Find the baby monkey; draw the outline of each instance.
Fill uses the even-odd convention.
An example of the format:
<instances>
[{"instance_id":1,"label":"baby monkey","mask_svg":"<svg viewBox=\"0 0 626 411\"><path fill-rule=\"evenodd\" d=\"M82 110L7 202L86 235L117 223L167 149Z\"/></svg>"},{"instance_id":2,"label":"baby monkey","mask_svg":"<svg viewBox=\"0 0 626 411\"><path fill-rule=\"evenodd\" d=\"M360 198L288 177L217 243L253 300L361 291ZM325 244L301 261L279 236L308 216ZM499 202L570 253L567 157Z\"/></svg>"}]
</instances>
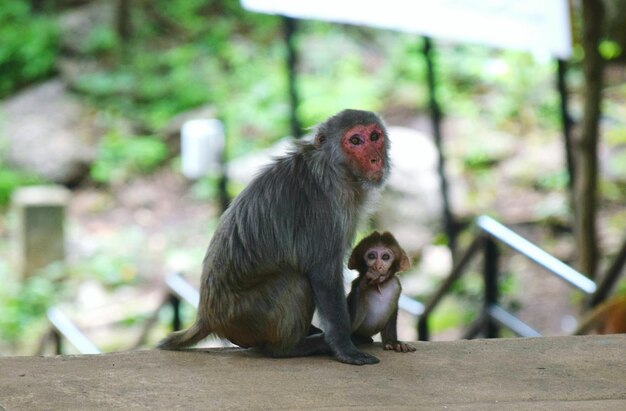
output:
<instances>
[{"instance_id":1,"label":"baby monkey","mask_svg":"<svg viewBox=\"0 0 626 411\"><path fill-rule=\"evenodd\" d=\"M410 266L409 259L392 234L388 232L380 233L376 231L359 242L353 250L347 267L358 270L359 275L352 283L351 289L347 298L352 329L352 339L355 344L372 343L372 336L380 332L385 350L394 350L398 352L409 352L417 350L411 345L398 341L397 336L397 325L398 303L401 291L401 284L395 273L407 270Z\"/></svg>"}]
</instances>

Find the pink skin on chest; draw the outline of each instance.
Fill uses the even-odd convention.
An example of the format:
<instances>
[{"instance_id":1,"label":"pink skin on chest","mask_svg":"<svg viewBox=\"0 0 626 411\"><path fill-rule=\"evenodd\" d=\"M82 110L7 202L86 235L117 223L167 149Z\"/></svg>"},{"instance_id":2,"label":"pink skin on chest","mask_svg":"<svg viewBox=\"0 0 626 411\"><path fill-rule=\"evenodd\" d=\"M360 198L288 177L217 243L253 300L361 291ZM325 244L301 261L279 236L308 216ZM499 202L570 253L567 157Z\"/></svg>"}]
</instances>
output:
<instances>
[{"instance_id":1,"label":"pink skin on chest","mask_svg":"<svg viewBox=\"0 0 626 411\"><path fill-rule=\"evenodd\" d=\"M401 288L400 283L397 277L393 277L381 284L378 284L376 288L369 287L364 290L361 302L363 305L362 309L366 310L366 315L357 332L363 335L371 336L381 331L385 326L389 320L391 312L390 307L396 307L397 302L401 292Z\"/></svg>"},{"instance_id":2,"label":"pink skin on chest","mask_svg":"<svg viewBox=\"0 0 626 411\"><path fill-rule=\"evenodd\" d=\"M370 181L378 182L383 178L384 170L384 164L385 136L381 128L376 124L370 124L366 125L356 125L344 133L341 140L341 147L347 158L350 166L353 170L357 170L361 176Z\"/></svg>"}]
</instances>

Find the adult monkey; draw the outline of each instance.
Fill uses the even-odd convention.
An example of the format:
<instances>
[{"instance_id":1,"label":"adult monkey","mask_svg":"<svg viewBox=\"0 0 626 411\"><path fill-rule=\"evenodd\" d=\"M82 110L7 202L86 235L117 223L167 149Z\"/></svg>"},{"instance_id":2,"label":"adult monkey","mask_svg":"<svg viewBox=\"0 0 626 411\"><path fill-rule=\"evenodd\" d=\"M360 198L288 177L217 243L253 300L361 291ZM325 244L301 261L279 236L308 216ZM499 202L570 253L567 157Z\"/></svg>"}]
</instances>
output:
<instances>
[{"instance_id":1,"label":"adult monkey","mask_svg":"<svg viewBox=\"0 0 626 411\"><path fill-rule=\"evenodd\" d=\"M196 321L189 329L171 334L158 344L160 349L178 349L197 343L211 332L242 347L258 347L266 354L275 357L287 357L331 353L341 362L360 365L378 363L378 358L357 350L350 338L351 331L343 284L343 259L353 240L358 222L370 198L384 183L389 173L388 136L382 120L374 113L357 110L344 110L318 125L313 143L298 143L293 152L277 160L260 173L234 201L222 217L205 256L201 281L200 300ZM309 335L314 308L318 308L324 334Z\"/></svg>"}]
</instances>

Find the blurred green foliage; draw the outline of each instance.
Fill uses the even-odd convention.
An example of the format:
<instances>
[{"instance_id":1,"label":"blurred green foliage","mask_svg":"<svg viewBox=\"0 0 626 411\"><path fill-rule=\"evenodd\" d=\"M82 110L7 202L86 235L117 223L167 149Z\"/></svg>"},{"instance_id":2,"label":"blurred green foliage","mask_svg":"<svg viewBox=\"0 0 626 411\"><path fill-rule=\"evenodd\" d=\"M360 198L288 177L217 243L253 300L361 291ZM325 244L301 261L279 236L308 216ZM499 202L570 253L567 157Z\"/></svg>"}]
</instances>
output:
<instances>
[{"instance_id":1,"label":"blurred green foliage","mask_svg":"<svg viewBox=\"0 0 626 411\"><path fill-rule=\"evenodd\" d=\"M281 18L244 11L236 0L155 0L146 2L131 2L131 35L128 41L121 41L114 26L95 24L81 42L79 58L94 64L70 80L72 89L99 111L99 117L111 120L90 173L93 180L100 183L120 183L139 173L151 173L171 156L161 136L170 119L180 113L206 104L214 107L218 116L226 123L229 157L238 157L289 133L285 53ZM427 112L426 70L419 36L322 22L302 21L296 39L300 53L298 69L301 104L297 111L305 128L349 106L391 113L396 108L414 118ZM485 47L434 42L439 99L445 116L481 120L496 129L503 129L523 138L526 130L536 127L556 131L560 124L558 97L554 87L555 64L524 52L494 50ZM59 51L59 31L52 16L33 13L27 0L3 0L0 9L0 97L8 95L19 87L52 74ZM61 294L56 274L45 274L20 285L5 281L8 267L0 265L0 281L7 285L0 289L0 336L15 341L21 329L44 314L46 308ZM76 279L91 278L111 288L138 282L136 263L109 250L67 270ZM445 306L434 316L435 330L468 323L475 312L457 309L459 305L479 307L482 283L479 275L470 274L454 287L459 303ZM467 151L462 159L464 168L482 177L491 171L498 160L482 140ZM0 165L0 205L7 202L13 188L38 180ZM563 190L567 183L566 174L559 172L543 176L534 182L539 190ZM215 177L207 177L194 184L194 194L201 199L215 196ZM600 46L606 59L621 53L618 45L607 41ZM117 131L115 119L130 120L136 135ZM625 173L623 154L608 163L615 173ZM623 200L623 185L608 188L616 201ZM516 284L506 277L501 285L513 295ZM574 72L570 83L575 87L581 82ZM581 58L579 46L575 48L574 60ZM445 237L439 236L433 243L446 243ZM622 144L623 134L612 137Z\"/></svg>"},{"instance_id":2,"label":"blurred green foliage","mask_svg":"<svg viewBox=\"0 0 626 411\"><path fill-rule=\"evenodd\" d=\"M76 277L83 279L94 279L108 289L113 289L122 286L136 284L139 280L136 263L130 255L100 254L93 256L87 261L69 267Z\"/></svg>"},{"instance_id":3,"label":"blurred green foliage","mask_svg":"<svg viewBox=\"0 0 626 411\"><path fill-rule=\"evenodd\" d=\"M282 64L282 44L276 36L280 36L280 20L274 17L245 12L237 2L200 0L184 1L160 1L139 4L132 8L132 35L129 42L113 39L109 27L95 27L83 44L83 49L98 54L99 69L80 75L72 87L97 107L113 115L132 120L142 129L150 133L159 133L176 114L204 105L213 105L229 128L229 136L238 142L232 146L233 155L247 152L260 142L254 138L260 135L278 137L286 128L288 107L285 100L284 68Z\"/></svg>"},{"instance_id":4,"label":"blurred green foliage","mask_svg":"<svg viewBox=\"0 0 626 411\"><path fill-rule=\"evenodd\" d=\"M21 339L28 328L37 326L40 328L45 325L45 316L48 309L58 302L63 300L68 294L77 288L79 283L88 280L95 280L107 289L113 289L123 286L135 284L139 281L135 262L131 261L131 257L117 254L99 254L86 261L71 265L56 263L42 269L25 280L20 281L5 261L0 260L0 320L0 342L11 344L15 344Z\"/></svg>"},{"instance_id":5,"label":"blurred green foliage","mask_svg":"<svg viewBox=\"0 0 626 411\"><path fill-rule=\"evenodd\" d=\"M0 281L3 285L0 289L0 339L7 342L14 342L20 337L26 328L42 320L47 310L59 296L62 287L61 278L62 272L56 265L32 276L22 283L18 282L15 277L10 275L10 267L0 259Z\"/></svg>"},{"instance_id":6,"label":"blurred green foliage","mask_svg":"<svg viewBox=\"0 0 626 411\"><path fill-rule=\"evenodd\" d=\"M41 179L35 176L30 173L14 170L3 165L2 161L0 161L0 207L6 206L10 202L11 196L14 190L22 186L37 184L42 183Z\"/></svg>"},{"instance_id":7,"label":"blurred green foliage","mask_svg":"<svg viewBox=\"0 0 626 411\"><path fill-rule=\"evenodd\" d=\"M3 0L0 6L0 97L6 96L21 86L46 77L53 73L58 51L58 29L53 19L46 15L33 13L29 1L25 0Z\"/></svg>"},{"instance_id":8,"label":"blurred green foliage","mask_svg":"<svg viewBox=\"0 0 626 411\"><path fill-rule=\"evenodd\" d=\"M81 46L81 50L84 54L97 56L112 52L119 46L117 35L112 27L102 26L95 26L89 33L89 34L84 40Z\"/></svg>"},{"instance_id":9,"label":"blurred green foliage","mask_svg":"<svg viewBox=\"0 0 626 411\"><path fill-rule=\"evenodd\" d=\"M127 117L138 122L147 129L155 131L164 126L175 114L204 104L209 99L214 88L211 83L217 69L211 60L200 56L204 54L194 46L190 45L152 54L144 53L133 53L125 64L81 76L74 86L77 91L83 94L96 106L108 110L117 115Z\"/></svg>"},{"instance_id":10,"label":"blurred green foliage","mask_svg":"<svg viewBox=\"0 0 626 411\"><path fill-rule=\"evenodd\" d=\"M91 169L91 176L94 181L102 183L123 182L133 175L141 173L148 173L152 171L166 159L168 152L166 145L158 138L146 136L128 137L123 137L116 133L110 133L105 135L101 142L98 156Z\"/></svg>"},{"instance_id":11,"label":"blurred green foliage","mask_svg":"<svg viewBox=\"0 0 626 411\"><path fill-rule=\"evenodd\" d=\"M622 53L621 47L617 42L609 40L603 40L599 46L599 51L602 57L607 60L611 60L619 57Z\"/></svg>"},{"instance_id":12,"label":"blurred green foliage","mask_svg":"<svg viewBox=\"0 0 626 411\"><path fill-rule=\"evenodd\" d=\"M433 312L429 321L430 333L437 334L450 329L464 329L479 317L483 302L484 292L484 279L482 273L474 271L469 271L452 285L449 297L443 299L439 306ZM514 313L520 309L519 298L520 286L515 274L508 272L500 272L498 282L500 297L500 305L510 312Z\"/></svg>"},{"instance_id":13,"label":"blurred green foliage","mask_svg":"<svg viewBox=\"0 0 626 411\"><path fill-rule=\"evenodd\" d=\"M31 8L30 2L26 0L4 0L0 6L0 98L5 97L23 86L44 78L53 73L58 53L58 29L53 18L48 15L34 13ZM11 193L20 186L41 183L41 179L28 172L15 170L9 167L0 160L0 207L7 205L10 200Z\"/></svg>"},{"instance_id":14,"label":"blurred green foliage","mask_svg":"<svg viewBox=\"0 0 626 411\"><path fill-rule=\"evenodd\" d=\"M569 182L569 175L567 170L563 169L554 172L542 174L537 180L535 184L538 189L545 191L563 191L567 189Z\"/></svg>"},{"instance_id":15,"label":"blurred green foliage","mask_svg":"<svg viewBox=\"0 0 626 411\"><path fill-rule=\"evenodd\" d=\"M496 50L485 47L469 45L460 45L442 50L438 54L438 70L442 73L439 77L440 95L443 108L452 114L467 118L481 117L498 128L510 128L513 124L527 128L534 126L556 130L560 125L558 97L554 84L556 65L550 60L541 60L528 53L505 50Z\"/></svg>"},{"instance_id":16,"label":"blurred green foliage","mask_svg":"<svg viewBox=\"0 0 626 411\"><path fill-rule=\"evenodd\" d=\"M120 39L113 24L96 23L80 42L83 58L98 63L71 80L73 89L110 117L130 119L143 134L158 135L176 114L204 105L211 105L226 124L229 138L229 156L237 157L287 134L289 129L282 24L280 17L247 12L236 2L221 0L156 0L151 2L131 3L130 36L128 42ZM421 50L421 40L414 35L313 21L300 21L296 39L300 53L298 68L301 104L298 110L303 126L311 126L331 114L346 107L357 107L380 111L396 106L416 113L426 108L425 66ZM547 93L554 68L549 64L538 62L526 53L495 51L485 47L445 44L436 49L440 101L446 114L487 118L501 128L513 124L539 122L543 126L555 127L559 121L556 93ZM36 31L47 35L34 38L32 42L46 47L46 52L37 51L37 58L49 60L48 66L52 67L56 54L57 31L50 18L37 15L27 25L46 24L47 29ZM1 30L23 30L23 20L33 16L26 0L9 0L2 9L5 16L15 16ZM114 179L115 170L104 170L104 164L113 165L106 150L91 175L99 182ZM37 68L45 65L32 59L25 65L11 56L11 65ZM484 164L478 152L475 166L482 168ZM10 74L6 78L15 83L20 80ZM6 54L10 48L2 47L0 53ZM139 142L135 147L141 150L145 145ZM22 52L36 49L31 45Z\"/></svg>"}]
</instances>

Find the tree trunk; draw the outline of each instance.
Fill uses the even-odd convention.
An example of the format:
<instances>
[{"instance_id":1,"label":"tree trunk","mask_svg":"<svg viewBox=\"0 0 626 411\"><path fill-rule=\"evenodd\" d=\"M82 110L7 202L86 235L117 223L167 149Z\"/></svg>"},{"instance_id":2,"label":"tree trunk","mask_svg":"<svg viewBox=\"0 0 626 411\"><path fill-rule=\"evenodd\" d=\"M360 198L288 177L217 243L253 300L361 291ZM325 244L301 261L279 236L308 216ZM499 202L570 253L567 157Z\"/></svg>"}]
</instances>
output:
<instances>
[{"instance_id":1,"label":"tree trunk","mask_svg":"<svg viewBox=\"0 0 626 411\"><path fill-rule=\"evenodd\" d=\"M576 144L575 160L576 164L576 178L574 184L574 197L575 231L579 269L591 278L595 278L599 252L596 228L597 186L597 149L599 137L599 125L603 71L604 64L598 48L602 34L602 27L604 12L602 2L597 0L582 0L583 19L583 33L582 42L584 53L583 69L585 82L584 109L579 135Z\"/></svg>"},{"instance_id":2,"label":"tree trunk","mask_svg":"<svg viewBox=\"0 0 626 411\"><path fill-rule=\"evenodd\" d=\"M130 14L130 0L117 0L116 19L116 30L119 37L122 42L122 47L125 47L127 42L131 39L132 29Z\"/></svg>"}]
</instances>

